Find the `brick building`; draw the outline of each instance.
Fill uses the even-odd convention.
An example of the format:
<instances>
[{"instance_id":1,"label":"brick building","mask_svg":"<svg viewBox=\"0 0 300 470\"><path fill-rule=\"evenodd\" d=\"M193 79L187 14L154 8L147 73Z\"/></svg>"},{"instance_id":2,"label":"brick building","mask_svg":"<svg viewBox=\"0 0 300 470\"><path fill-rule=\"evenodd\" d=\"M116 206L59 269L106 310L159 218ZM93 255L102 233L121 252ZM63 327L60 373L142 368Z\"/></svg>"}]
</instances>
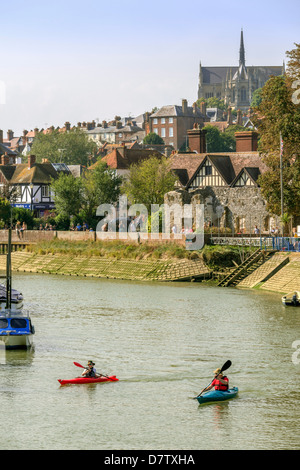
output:
<instances>
[{"instance_id":1,"label":"brick building","mask_svg":"<svg viewBox=\"0 0 300 470\"><path fill-rule=\"evenodd\" d=\"M187 100L183 99L181 106L175 105L170 105L164 106L148 117L149 121L149 125L144 125L148 132L153 132L159 135L164 141L166 145L170 145L176 150L178 150L187 143L187 130L193 128L196 123L201 127L203 127L205 122L210 120L207 116L202 113L195 102L192 107L188 106Z\"/></svg>"}]
</instances>

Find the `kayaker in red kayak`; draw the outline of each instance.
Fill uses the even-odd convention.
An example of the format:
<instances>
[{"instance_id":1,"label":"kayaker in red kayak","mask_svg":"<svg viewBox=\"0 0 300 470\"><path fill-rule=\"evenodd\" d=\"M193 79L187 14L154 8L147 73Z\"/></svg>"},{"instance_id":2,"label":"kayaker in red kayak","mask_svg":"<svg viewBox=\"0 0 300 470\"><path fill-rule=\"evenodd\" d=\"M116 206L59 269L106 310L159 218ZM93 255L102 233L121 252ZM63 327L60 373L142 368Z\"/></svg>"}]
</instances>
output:
<instances>
[{"instance_id":1,"label":"kayaker in red kayak","mask_svg":"<svg viewBox=\"0 0 300 470\"><path fill-rule=\"evenodd\" d=\"M229 380L226 375L225 377L222 373L220 368L218 368L214 371L215 377L214 379L209 386L203 389L200 393L200 396L204 391L208 391L215 387L215 390L225 391L228 390L229 386Z\"/></svg>"},{"instance_id":2,"label":"kayaker in red kayak","mask_svg":"<svg viewBox=\"0 0 300 470\"><path fill-rule=\"evenodd\" d=\"M95 368L95 364L92 360L88 361L88 364L86 368L82 373L82 377L91 377L95 378L103 376L102 375L97 373Z\"/></svg>"}]
</instances>

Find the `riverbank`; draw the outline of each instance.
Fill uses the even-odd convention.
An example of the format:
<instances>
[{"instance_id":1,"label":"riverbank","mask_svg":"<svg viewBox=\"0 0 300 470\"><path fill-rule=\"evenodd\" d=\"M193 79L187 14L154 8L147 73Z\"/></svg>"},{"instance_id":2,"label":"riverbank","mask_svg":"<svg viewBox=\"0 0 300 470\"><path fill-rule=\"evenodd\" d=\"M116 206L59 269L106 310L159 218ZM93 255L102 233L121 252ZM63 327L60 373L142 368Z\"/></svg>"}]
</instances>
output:
<instances>
[{"instance_id":1,"label":"riverbank","mask_svg":"<svg viewBox=\"0 0 300 470\"><path fill-rule=\"evenodd\" d=\"M70 276L76 276L139 281L196 281L217 283L247 260L256 248L252 247L226 246L213 246L205 245L202 250L194 251L185 250L185 247L171 241L164 243L139 244L134 242L130 243L117 240L105 241L98 240L74 241L54 239L27 245L22 249L12 253L12 269L16 272L24 272L41 273ZM284 294L300 289L300 253L278 253L270 257L259 267L250 273L246 273L236 287L266 290ZM6 256L0 256L0 270L5 271L6 265Z\"/></svg>"},{"instance_id":2,"label":"riverbank","mask_svg":"<svg viewBox=\"0 0 300 470\"><path fill-rule=\"evenodd\" d=\"M89 240L73 242L67 240L53 239L53 240L30 244L23 249L12 253L12 269L16 271L33 272L114 279L160 281L205 280L214 278L216 273L225 275L238 264L240 264L247 252L251 251L251 247L242 250L238 247L218 247L206 246L200 251L190 251L175 243L170 242L163 244L158 242L149 244L125 243L117 240L111 241L93 241ZM0 269L5 269L5 255L0 260Z\"/></svg>"}]
</instances>

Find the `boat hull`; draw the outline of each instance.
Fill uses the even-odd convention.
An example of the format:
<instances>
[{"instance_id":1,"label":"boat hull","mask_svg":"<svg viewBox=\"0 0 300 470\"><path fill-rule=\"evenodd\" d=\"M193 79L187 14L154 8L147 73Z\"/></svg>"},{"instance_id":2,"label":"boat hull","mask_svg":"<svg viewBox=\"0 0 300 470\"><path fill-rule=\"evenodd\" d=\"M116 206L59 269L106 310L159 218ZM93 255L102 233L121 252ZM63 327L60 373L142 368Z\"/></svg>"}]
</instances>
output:
<instances>
[{"instance_id":1,"label":"boat hull","mask_svg":"<svg viewBox=\"0 0 300 470\"><path fill-rule=\"evenodd\" d=\"M212 402L216 402L225 401L236 397L238 393L238 388L236 387L232 387L234 388L229 389L226 391L212 390L199 397L197 397L199 404L207 403Z\"/></svg>"},{"instance_id":2,"label":"boat hull","mask_svg":"<svg viewBox=\"0 0 300 470\"><path fill-rule=\"evenodd\" d=\"M286 295L282 297L282 304L286 306L300 307L300 292L295 292ZM296 302L293 301L293 297L295 293L296 295Z\"/></svg>"},{"instance_id":3,"label":"boat hull","mask_svg":"<svg viewBox=\"0 0 300 470\"><path fill-rule=\"evenodd\" d=\"M0 342L4 343L5 350L6 349L27 349L32 347L33 343L33 336L32 334L18 335L3 335L3 333L0 337Z\"/></svg>"},{"instance_id":4,"label":"boat hull","mask_svg":"<svg viewBox=\"0 0 300 470\"><path fill-rule=\"evenodd\" d=\"M120 380L115 377L117 376L113 376L105 377L103 376L101 377L94 378L90 377L86 377L88 378L82 377L78 377L73 379L65 380L58 379L58 381L61 385L72 384L78 384L97 383L115 381L116 381Z\"/></svg>"}]
</instances>

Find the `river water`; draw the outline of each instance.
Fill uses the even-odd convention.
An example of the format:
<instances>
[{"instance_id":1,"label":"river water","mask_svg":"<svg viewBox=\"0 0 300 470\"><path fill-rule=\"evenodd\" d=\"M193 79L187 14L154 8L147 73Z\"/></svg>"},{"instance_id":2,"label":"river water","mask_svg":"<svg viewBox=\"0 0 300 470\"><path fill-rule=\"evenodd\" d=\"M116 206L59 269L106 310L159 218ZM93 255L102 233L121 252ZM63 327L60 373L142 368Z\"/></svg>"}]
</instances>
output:
<instances>
[{"instance_id":1,"label":"river water","mask_svg":"<svg viewBox=\"0 0 300 470\"><path fill-rule=\"evenodd\" d=\"M300 309L283 308L278 294L214 287L198 283L141 283L32 274L14 274L13 287L22 291L36 329L34 351L1 351L0 370L0 388L2 435L0 449L60 449L147 450L170 449L186 450L227 449L300 449L300 409L299 380L300 366L296 341L300 339ZM211 381L214 369L223 365L229 358L233 363L227 373L231 386L239 386L239 397L227 402L200 406L193 398ZM92 358L98 372L117 375L119 382L97 384L60 386L57 379L74 378L83 371L73 365L73 360L85 365Z\"/></svg>"}]
</instances>

